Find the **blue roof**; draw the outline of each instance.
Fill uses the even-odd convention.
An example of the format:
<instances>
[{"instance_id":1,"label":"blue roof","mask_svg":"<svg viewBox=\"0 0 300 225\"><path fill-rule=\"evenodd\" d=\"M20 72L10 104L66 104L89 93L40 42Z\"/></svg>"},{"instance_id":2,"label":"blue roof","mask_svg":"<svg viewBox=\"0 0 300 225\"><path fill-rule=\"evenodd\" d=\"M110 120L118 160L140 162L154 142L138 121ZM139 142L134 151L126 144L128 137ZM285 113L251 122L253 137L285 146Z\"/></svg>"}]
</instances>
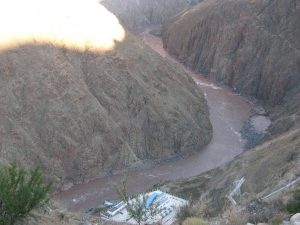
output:
<instances>
[{"instance_id":1,"label":"blue roof","mask_svg":"<svg viewBox=\"0 0 300 225\"><path fill-rule=\"evenodd\" d=\"M146 202L146 207L148 208L153 202L155 200L159 197L158 196L162 195L162 193L158 192L155 192L151 193Z\"/></svg>"}]
</instances>

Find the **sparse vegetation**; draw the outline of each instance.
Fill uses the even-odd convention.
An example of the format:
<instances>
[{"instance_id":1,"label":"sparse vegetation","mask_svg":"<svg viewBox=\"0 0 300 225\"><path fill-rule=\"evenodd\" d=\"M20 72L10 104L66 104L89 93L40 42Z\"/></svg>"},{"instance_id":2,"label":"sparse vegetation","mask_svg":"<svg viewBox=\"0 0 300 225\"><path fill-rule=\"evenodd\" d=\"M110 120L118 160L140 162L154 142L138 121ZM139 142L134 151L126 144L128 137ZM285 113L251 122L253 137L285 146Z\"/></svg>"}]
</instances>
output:
<instances>
[{"instance_id":1,"label":"sparse vegetation","mask_svg":"<svg viewBox=\"0 0 300 225\"><path fill-rule=\"evenodd\" d=\"M282 213L279 213L272 218L269 222L269 224L274 225L282 225L282 222L288 218L288 217L285 213L281 212Z\"/></svg>"},{"instance_id":2,"label":"sparse vegetation","mask_svg":"<svg viewBox=\"0 0 300 225\"><path fill-rule=\"evenodd\" d=\"M260 199L255 199L250 202L250 203L247 208L247 210L249 214L249 222L253 223L257 223L261 222L261 223L265 222L266 223L270 222L273 218L281 212L283 208L282 202L279 200L275 200L271 202L265 202Z\"/></svg>"},{"instance_id":3,"label":"sparse vegetation","mask_svg":"<svg viewBox=\"0 0 300 225\"><path fill-rule=\"evenodd\" d=\"M290 200L286 206L286 210L290 213L296 213L300 212L300 189L297 189L294 193L293 197L295 197L291 200Z\"/></svg>"},{"instance_id":4,"label":"sparse vegetation","mask_svg":"<svg viewBox=\"0 0 300 225\"><path fill-rule=\"evenodd\" d=\"M48 202L47 194L51 187L51 183L45 184L43 180L41 171L37 168L30 172L23 168L18 168L15 163L13 165L1 168L0 169L0 225L13 225L31 216L30 212L35 208L44 204Z\"/></svg>"},{"instance_id":5,"label":"sparse vegetation","mask_svg":"<svg viewBox=\"0 0 300 225\"><path fill-rule=\"evenodd\" d=\"M235 179L243 174L246 180L241 189L241 194L237 200L241 208L245 207L249 217L248 222L253 224L266 222L270 224L275 224L282 221L288 217L285 203L288 196L276 195L264 201L258 198L265 196L275 190L290 182L291 176L297 177L299 173L299 166L295 161L299 159L300 144L300 130L295 130L287 133L261 145L255 149L247 152L233 160L233 161L222 167L191 178L185 179L164 184L163 188L172 192L180 196L189 193L193 193L193 199L195 199L194 206L197 206L197 215L209 220L216 217L223 217L228 207L229 200L226 196L231 192L231 185ZM224 220L222 224L226 224L225 218ZM295 205L294 197L292 201ZM182 221L189 216L185 216Z\"/></svg>"},{"instance_id":6,"label":"sparse vegetation","mask_svg":"<svg viewBox=\"0 0 300 225\"><path fill-rule=\"evenodd\" d=\"M226 224L229 225L243 225L247 224L249 215L248 214L247 212L239 210L237 207L233 206L231 207L230 207L224 212L224 216L226 219Z\"/></svg>"},{"instance_id":7,"label":"sparse vegetation","mask_svg":"<svg viewBox=\"0 0 300 225\"><path fill-rule=\"evenodd\" d=\"M184 221L188 218L191 218L196 216L196 212L195 208L194 208L190 205L185 205L181 207L177 213L176 217L177 221L178 222L180 223Z\"/></svg>"},{"instance_id":8,"label":"sparse vegetation","mask_svg":"<svg viewBox=\"0 0 300 225\"><path fill-rule=\"evenodd\" d=\"M201 217L206 218L213 217L215 214L214 210L212 209L211 208L209 204L210 204L208 200L204 199L200 199L202 200L199 202L197 207L199 212L199 215L201 215Z\"/></svg>"}]
</instances>

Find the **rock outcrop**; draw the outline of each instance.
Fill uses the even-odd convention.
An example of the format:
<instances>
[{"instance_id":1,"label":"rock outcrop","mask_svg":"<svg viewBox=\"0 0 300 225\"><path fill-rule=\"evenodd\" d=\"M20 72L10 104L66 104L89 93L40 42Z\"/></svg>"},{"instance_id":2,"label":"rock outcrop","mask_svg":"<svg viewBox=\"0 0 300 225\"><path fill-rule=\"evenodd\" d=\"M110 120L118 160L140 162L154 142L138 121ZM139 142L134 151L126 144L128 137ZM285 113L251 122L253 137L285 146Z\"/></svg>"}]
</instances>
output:
<instances>
[{"instance_id":1,"label":"rock outcrop","mask_svg":"<svg viewBox=\"0 0 300 225\"><path fill-rule=\"evenodd\" d=\"M125 41L117 44L114 49L106 53L80 52L48 45L25 45L18 48L0 52L0 160L9 162L13 161L30 166L39 165L46 173L47 177L52 179L57 183L69 182L76 183L83 182L88 179L107 174L140 160L159 160L188 151L195 151L199 150L210 141L212 130L208 117L208 111L205 99L193 81L181 70L163 59L140 42L135 40L130 34L126 34Z\"/></svg>"},{"instance_id":2,"label":"rock outcrop","mask_svg":"<svg viewBox=\"0 0 300 225\"><path fill-rule=\"evenodd\" d=\"M300 213L296 213L298 214L293 215L290 220L291 224L292 225L296 225L300 224Z\"/></svg>"},{"instance_id":3,"label":"rock outcrop","mask_svg":"<svg viewBox=\"0 0 300 225\"><path fill-rule=\"evenodd\" d=\"M300 0L206 0L192 8L177 15L166 23L163 30L163 39L165 48L193 70L201 72L216 80L232 87L239 92L256 97L271 105L281 103L287 98L299 93L300 79L300 28L299 24L300 18Z\"/></svg>"},{"instance_id":4,"label":"rock outcrop","mask_svg":"<svg viewBox=\"0 0 300 225\"><path fill-rule=\"evenodd\" d=\"M135 30L142 29L144 26L152 24L161 24L165 21L181 11L186 8L199 2L201 0L103 0L102 3L104 5L118 17L124 26L131 30Z\"/></svg>"}]
</instances>

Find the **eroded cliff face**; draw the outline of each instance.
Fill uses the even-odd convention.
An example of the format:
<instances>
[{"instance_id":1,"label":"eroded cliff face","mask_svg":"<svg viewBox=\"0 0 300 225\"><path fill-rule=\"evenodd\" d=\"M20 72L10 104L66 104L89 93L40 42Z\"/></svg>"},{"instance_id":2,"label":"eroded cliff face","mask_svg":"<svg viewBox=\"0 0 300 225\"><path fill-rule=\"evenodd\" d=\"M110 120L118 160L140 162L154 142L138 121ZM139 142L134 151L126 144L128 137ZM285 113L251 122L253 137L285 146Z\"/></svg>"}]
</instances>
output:
<instances>
[{"instance_id":1,"label":"eroded cliff face","mask_svg":"<svg viewBox=\"0 0 300 225\"><path fill-rule=\"evenodd\" d=\"M101 3L105 6L116 15L117 15L120 20L127 28L131 30L135 30L142 29L144 26L152 24L160 24L173 16L178 13L182 10L191 6L199 2L201 0L103 0Z\"/></svg>"},{"instance_id":2,"label":"eroded cliff face","mask_svg":"<svg viewBox=\"0 0 300 225\"><path fill-rule=\"evenodd\" d=\"M168 21L163 30L164 47L192 69L203 73L216 80L232 87L243 94L252 95L268 103L273 104L281 103L289 97L299 92L300 78L300 28L299 24L300 18L300 0L294 0L218 0L207 0L200 3L189 10L183 12Z\"/></svg>"},{"instance_id":3,"label":"eroded cliff face","mask_svg":"<svg viewBox=\"0 0 300 225\"><path fill-rule=\"evenodd\" d=\"M204 97L195 84L184 72L165 60L128 34L123 43L118 43L114 49L106 53L78 52L49 45L27 45L14 49L1 52L0 57L0 160L8 162L16 161L21 164L28 166L38 165L44 170L47 177L58 183L80 183L92 178L111 173L128 165L145 159L154 160L159 160L167 158L175 154L199 150L208 143L211 137L212 129L209 121L207 105Z\"/></svg>"}]
</instances>

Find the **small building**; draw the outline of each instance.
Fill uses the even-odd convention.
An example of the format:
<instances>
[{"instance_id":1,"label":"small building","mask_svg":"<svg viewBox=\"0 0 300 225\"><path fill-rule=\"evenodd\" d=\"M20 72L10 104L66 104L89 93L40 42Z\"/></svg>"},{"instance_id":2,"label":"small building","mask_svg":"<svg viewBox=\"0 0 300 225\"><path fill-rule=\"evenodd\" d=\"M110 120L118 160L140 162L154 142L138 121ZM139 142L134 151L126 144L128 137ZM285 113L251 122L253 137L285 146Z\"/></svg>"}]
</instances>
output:
<instances>
[{"instance_id":1,"label":"small building","mask_svg":"<svg viewBox=\"0 0 300 225\"><path fill-rule=\"evenodd\" d=\"M176 219L176 215L179 209L183 206L188 204L188 201L185 200L161 191L157 190L149 193L139 195L137 198L142 198L147 195L146 207L149 207L152 203L156 204L158 209L158 213L149 217L145 223L145 224L160 223L164 225L171 225ZM130 217L127 211L126 203L122 201L110 207L106 212L100 214L100 217L105 220L130 224L137 224L134 219Z\"/></svg>"}]
</instances>

